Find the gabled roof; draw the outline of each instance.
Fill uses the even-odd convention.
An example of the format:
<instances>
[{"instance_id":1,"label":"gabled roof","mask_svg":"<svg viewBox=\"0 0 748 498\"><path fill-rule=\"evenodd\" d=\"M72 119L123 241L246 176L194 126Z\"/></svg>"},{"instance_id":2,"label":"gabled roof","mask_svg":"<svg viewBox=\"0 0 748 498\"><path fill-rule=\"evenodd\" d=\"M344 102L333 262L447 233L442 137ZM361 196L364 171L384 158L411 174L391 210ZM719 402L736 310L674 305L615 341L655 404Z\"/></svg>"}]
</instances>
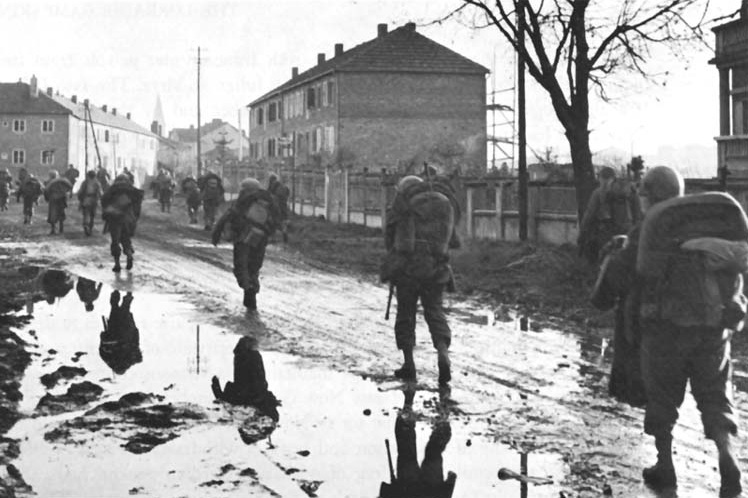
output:
<instances>
[{"instance_id":1,"label":"gabled roof","mask_svg":"<svg viewBox=\"0 0 748 498\"><path fill-rule=\"evenodd\" d=\"M38 93L38 97L32 98L30 95L30 88L29 84L21 82L15 83L0 83L0 113L9 114L70 114L69 110L55 101L52 97L41 91Z\"/></svg>"},{"instance_id":2,"label":"gabled roof","mask_svg":"<svg viewBox=\"0 0 748 498\"><path fill-rule=\"evenodd\" d=\"M89 103L89 106L92 121L97 124L121 129L155 138L158 136L142 126L129 119L124 115L119 114L115 115L105 111ZM52 99L69 110L75 117L82 120L86 120L85 111L85 105L79 102L75 102L61 95L53 95Z\"/></svg>"},{"instance_id":3,"label":"gabled roof","mask_svg":"<svg viewBox=\"0 0 748 498\"><path fill-rule=\"evenodd\" d=\"M175 128L170 131L169 136L175 135L178 142L197 142L197 130L193 125L189 128ZM228 126L235 130L238 129L231 124L220 119L213 119L212 121L205 124L200 127L200 133L203 138L208 134L225 126Z\"/></svg>"},{"instance_id":4,"label":"gabled roof","mask_svg":"<svg viewBox=\"0 0 748 498\"><path fill-rule=\"evenodd\" d=\"M250 107L282 92L331 72L399 72L469 74L483 75L489 72L487 68L416 32L414 23L409 23L388 33L363 43L308 70L291 79L250 103L246 107Z\"/></svg>"}]
</instances>

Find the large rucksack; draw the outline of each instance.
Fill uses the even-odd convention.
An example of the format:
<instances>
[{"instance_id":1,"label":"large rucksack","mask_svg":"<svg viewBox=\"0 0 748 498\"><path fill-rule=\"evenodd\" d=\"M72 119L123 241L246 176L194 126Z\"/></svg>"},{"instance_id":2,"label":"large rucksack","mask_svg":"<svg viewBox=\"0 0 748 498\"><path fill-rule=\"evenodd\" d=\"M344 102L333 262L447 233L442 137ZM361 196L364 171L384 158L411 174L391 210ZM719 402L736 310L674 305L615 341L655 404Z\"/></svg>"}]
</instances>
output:
<instances>
[{"instance_id":1,"label":"large rucksack","mask_svg":"<svg viewBox=\"0 0 748 498\"><path fill-rule=\"evenodd\" d=\"M274 232L278 215L272 194L265 190L259 190L255 192L242 194L235 202L231 209L235 212L231 223L230 230L224 231L224 238L230 241L241 242L253 247L258 247L267 242L269 236Z\"/></svg>"},{"instance_id":2,"label":"large rucksack","mask_svg":"<svg viewBox=\"0 0 748 498\"><path fill-rule=\"evenodd\" d=\"M746 302L742 292L743 284L742 273L748 270L748 220L740 204L730 195L718 192L709 192L664 200L650 209L643 220L637 257L637 272L646 282L641 311L642 317L666 320L683 327L698 326L738 328L746 313Z\"/></svg>"},{"instance_id":3,"label":"large rucksack","mask_svg":"<svg viewBox=\"0 0 748 498\"><path fill-rule=\"evenodd\" d=\"M394 250L402 253L429 255L439 258L446 256L454 233L455 226L459 219L459 206L449 188L439 183L424 182L414 184L404 190L394 204L394 209L398 218L394 240Z\"/></svg>"},{"instance_id":4,"label":"large rucksack","mask_svg":"<svg viewBox=\"0 0 748 498\"><path fill-rule=\"evenodd\" d=\"M33 177L27 177L23 182L20 189L22 193L25 197L37 198L41 195L42 191L41 183L37 178Z\"/></svg>"}]
</instances>

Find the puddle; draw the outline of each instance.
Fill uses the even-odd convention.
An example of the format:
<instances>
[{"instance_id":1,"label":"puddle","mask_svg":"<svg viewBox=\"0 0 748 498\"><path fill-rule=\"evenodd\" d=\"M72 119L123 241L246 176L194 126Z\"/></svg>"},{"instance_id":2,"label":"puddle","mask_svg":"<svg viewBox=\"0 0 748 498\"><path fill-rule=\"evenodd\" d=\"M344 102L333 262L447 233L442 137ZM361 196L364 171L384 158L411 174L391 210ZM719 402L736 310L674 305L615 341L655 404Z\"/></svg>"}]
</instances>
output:
<instances>
[{"instance_id":1,"label":"puddle","mask_svg":"<svg viewBox=\"0 0 748 498\"><path fill-rule=\"evenodd\" d=\"M393 467L397 466L395 423L404 398L399 383L381 386L350 374L334 372L297 357L275 352L262 352L269 387L281 401L279 425L269 437L252 445L243 444L238 429L249 416L247 410L214 402L209 380L216 374L224 383L233 376L233 352L238 336L201 322L195 310L175 296L134 292L130 310L138 334L117 345L102 331L110 316L112 289L94 283L99 296L71 291L52 301L32 304L33 320L18 333L32 345L34 358L22 382L21 410L27 417L16 424L7 436L20 439L20 456L13 463L39 496L119 496L130 495L210 497L215 496L275 496L376 497L390 477L385 440L390 442ZM444 478L452 470L457 476L453 497L504 496L557 497L566 468L558 456L551 454L531 454L526 458L529 476L551 478L555 484L528 487L515 480L499 480L497 473L501 467L520 473L521 455L507 446L485 438L486 427L465 417L450 417L451 438L442 454ZM177 437L138 455L125 450L121 439L95 433L79 444L46 441L44 435L95 406L133 392L143 392L163 396L163 403L197 405L207 416L178 433ZM44 394L61 395L73 384L85 381L94 383L104 388L100 398L76 412L42 416L33 413ZM436 392L418 391L414 401L417 463L421 462L436 419ZM40 379L64 366L70 378L46 379L51 388L45 388ZM248 319L245 334L259 334ZM90 280L83 287L91 292Z\"/></svg>"}]
</instances>

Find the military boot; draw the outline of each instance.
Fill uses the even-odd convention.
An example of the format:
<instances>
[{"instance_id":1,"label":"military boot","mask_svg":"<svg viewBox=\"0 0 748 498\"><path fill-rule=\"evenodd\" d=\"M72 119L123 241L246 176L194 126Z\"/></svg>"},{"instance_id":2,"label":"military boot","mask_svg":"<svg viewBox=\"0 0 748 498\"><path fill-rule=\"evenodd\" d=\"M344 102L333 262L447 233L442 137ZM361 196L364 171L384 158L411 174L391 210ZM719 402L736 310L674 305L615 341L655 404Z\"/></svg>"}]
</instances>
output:
<instances>
[{"instance_id":1,"label":"military boot","mask_svg":"<svg viewBox=\"0 0 748 498\"><path fill-rule=\"evenodd\" d=\"M439 386L446 386L451 380L451 364L448 351L448 347L441 345L437 349L438 359L439 381Z\"/></svg>"},{"instance_id":2,"label":"military boot","mask_svg":"<svg viewBox=\"0 0 748 498\"><path fill-rule=\"evenodd\" d=\"M113 269L112 267L112 271L116 273L121 271L120 260L120 258L121 257L117 256L113 258L115 263Z\"/></svg>"},{"instance_id":3,"label":"military boot","mask_svg":"<svg viewBox=\"0 0 748 498\"><path fill-rule=\"evenodd\" d=\"M246 307L248 311L253 311L257 309L256 296L256 292L252 289L244 289L244 296L243 303L245 307Z\"/></svg>"},{"instance_id":4,"label":"military boot","mask_svg":"<svg viewBox=\"0 0 748 498\"><path fill-rule=\"evenodd\" d=\"M63 221L60 221L59 224L59 233L62 234L64 229L63 225Z\"/></svg>"},{"instance_id":5,"label":"military boot","mask_svg":"<svg viewBox=\"0 0 748 498\"><path fill-rule=\"evenodd\" d=\"M647 485L656 490L663 490L677 487L677 481L672 459L672 435L669 434L665 436L657 436L655 440L655 444L657 451L657 463L653 466L644 469L642 473L643 479Z\"/></svg>"},{"instance_id":6,"label":"military boot","mask_svg":"<svg viewBox=\"0 0 748 498\"><path fill-rule=\"evenodd\" d=\"M133 267L134 260L133 255L132 253L126 255L126 268L127 270L131 270Z\"/></svg>"},{"instance_id":7,"label":"military boot","mask_svg":"<svg viewBox=\"0 0 748 498\"><path fill-rule=\"evenodd\" d=\"M51 225L50 233L48 234L53 235L56 233L55 229L55 225L53 223L49 225Z\"/></svg>"},{"instance_id":8,"label":"military boot","mask_svg":"<svg viewBox=\"0 0 748 498\"><path fill-rule=\"evenodd\" d=\"M719 468L721 479L721 485L719 494L720 498L734 498L740 496L742 492L741 477L741 473L738 467L732 450L731 437L729 433L725 431L721 431L716 434L714 438L719 454Z\"/></svg>"}]
</instances>

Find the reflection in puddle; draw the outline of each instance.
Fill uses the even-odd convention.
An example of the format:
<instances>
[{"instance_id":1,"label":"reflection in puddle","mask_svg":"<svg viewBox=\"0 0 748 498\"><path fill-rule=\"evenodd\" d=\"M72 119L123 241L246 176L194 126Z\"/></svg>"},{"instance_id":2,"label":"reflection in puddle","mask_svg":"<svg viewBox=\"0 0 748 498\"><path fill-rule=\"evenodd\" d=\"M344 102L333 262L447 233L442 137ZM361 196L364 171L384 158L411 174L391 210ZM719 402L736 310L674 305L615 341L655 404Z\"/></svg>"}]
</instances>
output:
<instances>
[{"instance_id":1,"label":"reflection in puddle","mask_svg":"<svg viewBox=\"0 0 748 498\"><path fill-rule=\"evenodd\" d=\"M64 394L72 384L88 380L104 388L101 398L71 413L44 415L21 420L8 435L21 440L21 455L14 463L39 496L125 496L133 490L153 496L262 496L307 497L302 489L313 490L319 497L374 496L389 475L383 441L407 432L405 443L398 445L398 460L420 463L420 474L432 472L446 485L452 470L457 476L452 497L519 496L519 482L498 480L498 468L516 469L519 454L505 445L481 437L488 428L467 418L433 410L439 404L434 393L418 391L408 403L412 419L396 428L404 397L399 382L380 392L378 384L349 374L331 371L293 356L263 351L264 370L273 392L281 400L280 421L272 434L272 445L266 438L248 446L243 441L252 409L214 402L210 378L233 379L232 360L238 337L200 322L196 310L172 296L143 293L123 293L95 283L95 291L111 298L109 318L86 310L78 293L70 293L53 304L38 304L34 318L20 334L37 352L22 382L22 410L30 416L44 394ZM87 409L109 402L122 402L123 396L136 392L157 395L164 405L182 406L187 403L200 406L206 418L184 428L146 452L136 455L125 449L117 427L107 426L107 436L93 430L78 444L46 441L45 434L81 417ZM557 455L532 454L531 476L551 476L558 484L566 467ZM74 378L61 378L47 389L39 378L71 364L80 368ZM558 486L530 486L528 497L558 497ZM256 336L262 346L263 327L249 320L244 334ZM396 479L403 479L407 471L398 472ZM422 459L417 458L420 441Z\"/></svg>"}]
</instances>

